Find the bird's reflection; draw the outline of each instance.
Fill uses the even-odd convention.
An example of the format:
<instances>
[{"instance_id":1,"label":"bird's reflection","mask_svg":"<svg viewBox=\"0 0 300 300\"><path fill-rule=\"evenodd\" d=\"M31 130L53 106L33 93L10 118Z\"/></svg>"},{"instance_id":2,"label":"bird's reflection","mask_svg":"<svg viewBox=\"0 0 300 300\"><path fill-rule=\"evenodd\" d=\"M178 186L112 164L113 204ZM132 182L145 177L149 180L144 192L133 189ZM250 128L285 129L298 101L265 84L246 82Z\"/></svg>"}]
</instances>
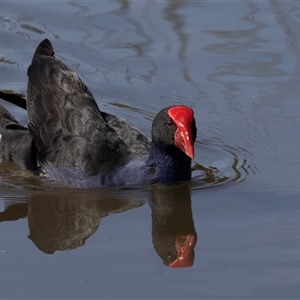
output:
<instances>
[{"instance_id":1,"label":"bird's reflection","mask_svg":"<svg viewBox=\"0 0 300 300\"><path fill-rule=\"evenodd\" d=\"M75 249L85 244L86 240L97 231L101 222L101 219L110 214L126 211L140 206L145 202L137 200L133 201L121 199L112 199L108 198L100 199L93 195L82 199L82 195L78 197L73 195L65 196L66 195L53 198L53 196L44 196L42 201L39 197L31 198L28 203L28 224L30 233L29 237L40 250L46 253L51 254L58 250L62 251L67 250Z\"/></svg>"},{"instance_id":2,"label":"bird's reflection","mask_svg":"<svg viewBox=\"0 0 300 300\"><path fill-rule=\"evenodd\" d=\"M117 198L115 194L87 193L54 194L30 195L27 202L17 203L10 203L0 215L0 222L17 220L28 216L29 237L36 247L45 253L52 254L56 251L61 251L75 249L84 245L86 240L98 230L102 218L114 213L124 212L142 206L145 202L145 194L151 208L152 222L152 237L154 248L163 261L165 265L172 267L188 267L193 265L194 257L194 249L196 242L196 234L193 221L191 208L190 189L185 185L177 186L152 186L150 190L136 194L135 190L119 191ZM135 200L139 197L144 200Z\"/></svg>"},{"instance_id":3,"label":"bird's reflection","mask_svg":"<svg viewBox=\"0 0 300 300\"><path fill-rule=\"evenodd\" d=\"M163 261L165 265L172 267L188 267L193 265L194 259L194 249L197 239L192 215L190 190L187 185L171 186L162 186L154 186L152 196L149 202L151 208L152 222L152 236L154 248Z\"/></svg>"},{"instance_id":4,"label":"bird's reflection","mask_svg":"<svg viewBox=\"0 0 300 300\"><path fill-rule=\"evenodd\" d=\"M5 209L5 211L0 213L0 222L17 220L27 216L29 229L29 237L38 249L48 254L52 254L56 251L61 251L75 249L84 245L86 240L97 231L101 222L101 219L111 214L124 212L134 208L138 208L146 202L142 200L137 200L135 196L131 199L126 198L126 191L123 198L118 191L112 197L111 193L94 193L74 192L67 194L64 193L52 194L46 194L36 195L29 197L27 202L9 204Z\"/></svg>"}]
</instances>

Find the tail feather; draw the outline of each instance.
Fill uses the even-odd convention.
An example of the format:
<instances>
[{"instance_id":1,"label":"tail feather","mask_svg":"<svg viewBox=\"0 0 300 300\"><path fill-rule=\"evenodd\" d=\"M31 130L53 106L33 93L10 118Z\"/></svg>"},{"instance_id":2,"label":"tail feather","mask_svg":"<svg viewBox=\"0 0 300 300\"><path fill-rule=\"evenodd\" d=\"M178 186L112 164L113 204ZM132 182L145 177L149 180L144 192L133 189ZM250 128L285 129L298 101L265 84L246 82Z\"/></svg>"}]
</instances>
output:
<instances>
[{"instance_id":1,"label":"tail feather","mask_svg":"<svg viewBox=\"0 0 300 300\"><path fill-rule=\"evenodd\" d=\"M54 56L55 53L53 47L51 43L48 39L44 39L38 46L34 54L33 59L34 60L37 56L41 55L50 56Z\"/></svg>"}]
</instances>

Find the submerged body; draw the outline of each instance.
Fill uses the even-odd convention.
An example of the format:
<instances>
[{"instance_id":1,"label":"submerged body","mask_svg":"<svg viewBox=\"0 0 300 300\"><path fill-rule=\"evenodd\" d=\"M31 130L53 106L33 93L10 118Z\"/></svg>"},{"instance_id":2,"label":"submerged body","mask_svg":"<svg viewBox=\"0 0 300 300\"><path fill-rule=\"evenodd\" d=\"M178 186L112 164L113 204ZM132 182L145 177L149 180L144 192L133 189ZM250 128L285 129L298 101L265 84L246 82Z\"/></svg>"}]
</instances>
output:
<instances>
[{"instance_id":1,"label":"submerged body","mask_svg":"<svg viewBox=\"0 0 300 300\"><path fill-rule=\"evenodd\" d=\"M43 173L55 179L71 185L83 187L96 187L133 184L164 183L187 180L191 179L191 158L194 154L193 146L196 136L196 128L192 110L185 106L173 106L160 111L153 122L152 131L152 142L137 129L122 119L100 111L91 93L75 72L54 56L54 52L50 41L45 40L38 46L28 71L28 81L27 94L28 128L21 126L7 110L0 105L0 118L1 150L8 159L21 167L36 173Z\"/></svg>"}]
</instances>

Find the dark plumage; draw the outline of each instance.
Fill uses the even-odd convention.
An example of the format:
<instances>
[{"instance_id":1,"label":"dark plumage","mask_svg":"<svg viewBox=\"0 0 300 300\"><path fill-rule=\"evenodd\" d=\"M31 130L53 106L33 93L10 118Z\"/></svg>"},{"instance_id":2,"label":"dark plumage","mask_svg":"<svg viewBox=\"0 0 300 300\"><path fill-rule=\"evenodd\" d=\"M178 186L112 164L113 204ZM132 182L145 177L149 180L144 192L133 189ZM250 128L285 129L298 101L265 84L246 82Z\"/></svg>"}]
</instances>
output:
<instances>
[{"instance_id":1,"label":"dark plumage","mask_svg":"<svg viewBox=\"0 0 300 300\"><path fill-rule=\"evenodd\" d=\"M47 38L37 47L28 71L27 103L18 100L19 95L5 99L20 106L27 107L28 115L28 129L21 126L1 105L0 112L0 119L1 149L6 157L24 169L43 172L53 178L75 186L92 187L162 182L163 183L187 180L191 179L191 158L194 154L193 146L196 136L196 128L192 110L185 106L174 106L161 110L154 120L152 130L152 142L137 129L122 119L100 111L91 93L75 72L54 56L54 51L50 42Z\"/></svg>"}]
</instances>

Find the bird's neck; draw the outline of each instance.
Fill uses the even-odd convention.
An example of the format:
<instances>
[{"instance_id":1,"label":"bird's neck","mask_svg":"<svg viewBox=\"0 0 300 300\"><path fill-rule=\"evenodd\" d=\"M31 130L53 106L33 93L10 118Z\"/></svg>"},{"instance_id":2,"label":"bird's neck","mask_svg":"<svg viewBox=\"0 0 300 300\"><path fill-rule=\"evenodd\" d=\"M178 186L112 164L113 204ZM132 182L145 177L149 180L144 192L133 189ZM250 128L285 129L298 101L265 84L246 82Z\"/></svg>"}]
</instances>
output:
<instances>
[{"instance_id":1,"label":"bird's neck","mask_svg":"<svg viewBox=\"0 0 300 300\"><path fill-rule=\"evenodd\" d=\"M152 143L149 156L146 162L147 165L155 167L155 182L160 183L168 183L173 182L186 181L191 179L191 160L186 154L176 147L174 146L168 148L164 148L152 141Z\"/></svg>"}]
</instances>

